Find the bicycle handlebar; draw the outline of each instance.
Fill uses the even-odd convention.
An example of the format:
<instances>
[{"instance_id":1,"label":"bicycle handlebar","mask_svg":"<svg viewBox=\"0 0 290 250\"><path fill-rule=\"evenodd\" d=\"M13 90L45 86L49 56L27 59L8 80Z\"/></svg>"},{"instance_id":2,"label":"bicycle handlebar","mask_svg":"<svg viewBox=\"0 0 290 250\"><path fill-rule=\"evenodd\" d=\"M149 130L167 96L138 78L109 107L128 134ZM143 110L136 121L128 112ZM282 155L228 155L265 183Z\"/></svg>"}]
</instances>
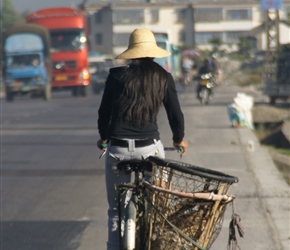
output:
<instances>
[{"instance_id":1,"label":"bicycle handlebar","mask_svg":"<svg viewBox=\"0 0 290 250\"><path fill-rule=\"evenodd\" d=\"M177 146L179 147L164 147L164 150L167 151L173 151L177 150L177 152L182 153L183 151L183 147L181 146Z\"/></svg>"}]
</instances>

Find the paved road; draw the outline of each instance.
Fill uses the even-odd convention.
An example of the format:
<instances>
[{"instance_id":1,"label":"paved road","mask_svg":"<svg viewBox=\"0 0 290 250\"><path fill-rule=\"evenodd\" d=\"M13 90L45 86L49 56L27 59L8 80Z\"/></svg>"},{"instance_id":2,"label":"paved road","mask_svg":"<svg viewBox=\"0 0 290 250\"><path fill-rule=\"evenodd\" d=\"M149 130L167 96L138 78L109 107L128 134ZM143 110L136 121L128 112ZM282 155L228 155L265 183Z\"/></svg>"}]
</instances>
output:
<instances>
[{"instance_id":1,"label":"paved road","mask_svg":"<svg viewBox=\"0 0 290 250\"><path fill-rule=\"evenodd\" d=\"M99 151L96 147L96 142L98 138L96 127L97 115L97 109L100 97L91 95L86 98L73 98L70 93L55 93L51 102L46 102L40 99L18 98L12 103L3 102L1 114L2 122L1 137L2 143L1 182L2 196L1 205L2 227L1 250L68 250L77 249L83 235L88 235L87 228L95 225L93 232L95 237L93 243L101 246L105 246L106 211L104 179L104 170L102 161L98 160Z\"/></svg>"},{"instance_id":2,"label":"paved road","mask_svg":"<svg viewBox=\"0 0 290 250\"><path fill-rule=\"evenodd\" d=\"M106 209L104 179L103 159L98 160L99 152L95 145L98 138L96 127L97 113L100 97L91 94L85 98L74 98L67 92L54 94L50 103L38 99L20 98L11 103L2 102L1 147L2 154L1 171L1 219L2 223L1 250L105 250L106 234ZM186 122L186 136L190 147L188 155L182 161L238 176L240 182L233 186L231 191L236 197L233 210L241 216L245 234L245 238L238 238L240 249L271 250L289 250L289 188L275 167L267 151L261 147L250 129L235 129L231 127L228 119L226 107L240 89L228 86L223 86L217 89L216 94L210 105L203 107L198 103L190 89L184 91L179 88L179 95ZM211 250L227 249L228 225L231 219L232 207L228 207L222 231ZM164 146L171 145L171 135L164 110L160 110L159 125ZM178 155L172 151L167 154L168 159L178 160ZM253 141L255 147L248 150L249 141Z\"/></svg>"}]
</instances>

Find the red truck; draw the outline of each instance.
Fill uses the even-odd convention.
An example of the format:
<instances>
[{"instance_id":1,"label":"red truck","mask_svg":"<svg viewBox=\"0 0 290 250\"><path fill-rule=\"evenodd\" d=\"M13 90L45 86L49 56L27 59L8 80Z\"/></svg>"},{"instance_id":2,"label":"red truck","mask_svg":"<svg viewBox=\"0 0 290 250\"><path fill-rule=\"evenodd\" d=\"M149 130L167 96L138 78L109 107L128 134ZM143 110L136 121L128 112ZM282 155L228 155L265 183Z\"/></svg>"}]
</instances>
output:
<instances>
[{"instance_id":1,"label":"red truck","mask_svg":"<svg viewBox=\"0 0 290 250\"><path fill-rule=\"evenodd\" d=\"M63 7L60 8L48 8L39 10L35 12L31 13L26 16L26 22L38 24L47 28L50 33L51 43L52 65L53 69L52 74L51 86L53 90L60 89L71 89L73 96L86 96L88 87L90 83L90 78L88 62L88 47L87 38L88 30L85 13L78 9Z\"/></svg>"}]
</instances>

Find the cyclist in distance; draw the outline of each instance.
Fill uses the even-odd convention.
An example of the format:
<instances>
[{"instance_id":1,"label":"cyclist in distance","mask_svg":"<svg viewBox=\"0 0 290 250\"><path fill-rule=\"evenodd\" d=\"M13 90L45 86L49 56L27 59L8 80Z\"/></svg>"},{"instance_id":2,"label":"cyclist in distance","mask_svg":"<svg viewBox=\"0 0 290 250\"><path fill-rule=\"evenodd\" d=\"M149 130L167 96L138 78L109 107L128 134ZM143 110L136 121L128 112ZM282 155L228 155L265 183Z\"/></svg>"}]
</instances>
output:
<instances>
[{"instance_id":1,"label":"cyclist in distance","mask_svg":"<svg viewBox=\"0 0 290 250\"><path fill-rule=\"evenodd\" d=\"M158 156L164 158L165 156L163 145L160 139L160 135L158 130L157 119L159 109L162 104L165 108L172 133L173 146L177 148L182 146L182 155L186 154L188 146L184 138L184 117L180 107L174 80L171 74L153 60L155 58L160 58L170 56L169 52L157 46L154 35L150 30L144 29L135 29L130 36L128 49L117 56L116 59L130 60L128 65L119 67L111 68L106 83L98 113L98 127L100 139L97 143L99 148L107 152L105 162L106 185L108 205L108 231L107 250L119 250L119 233L118 224L117 189L118 185L130 182L131 175L117 169L116 165L119 161L133 159L137 158L142 159L152 155Z\"/></svg>"}]
</instances>

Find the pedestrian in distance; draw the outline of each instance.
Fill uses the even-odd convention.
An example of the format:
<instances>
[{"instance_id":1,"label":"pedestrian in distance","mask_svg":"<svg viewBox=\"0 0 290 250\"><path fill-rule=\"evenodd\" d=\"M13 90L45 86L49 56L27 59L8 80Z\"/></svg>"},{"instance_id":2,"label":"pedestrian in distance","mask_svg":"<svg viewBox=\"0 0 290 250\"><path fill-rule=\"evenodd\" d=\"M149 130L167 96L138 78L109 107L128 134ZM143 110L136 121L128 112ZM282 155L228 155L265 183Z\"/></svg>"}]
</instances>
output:
<instances>
[{"instance_id":1,"label":"pedestrian in distance","mask_svg":"<svg viewBox=\"0 0 290 250\"><path fill-rule=\"evenodd\" d=\"M216 53L215 52L212 56L212 64L214 65L212 65L214 77L215 78L215 82L217 85L221 85L222 77L222 69L221 64Z\"/></svg>"},{"instance_id":2,"label":"pedestrian in distance","mask_svg":"<svg viewBox=\"0 0 290 250\"><path fill-rule=\"evenodd\" d=\"M152 155L164 158L165 156L163 145L160 139L157 122L157 115L162 104L165 108L172 133L173 146L177 148L182 146L182 155L186 154L188 146L184 138L184 117L179 102L174 80L171 74L154 61L154 58L160 58L170 56L169 52L157 46L154 35L150 30L140 28L133 31L130 36L128 49L115 58L120 59L130 60L128 65L114 68L111 68L106 82L100 106L98 112L98 127L100 139L97 143L98 147L106 152L105 159L105 165L106 185L108 205L108 231L107 250L119 250L119 238L117 198L117 186L122 183L130 182L131 176L117 169L116 165L119 161L137 158L142 159Z\"/></svg>"}]
</instances>

